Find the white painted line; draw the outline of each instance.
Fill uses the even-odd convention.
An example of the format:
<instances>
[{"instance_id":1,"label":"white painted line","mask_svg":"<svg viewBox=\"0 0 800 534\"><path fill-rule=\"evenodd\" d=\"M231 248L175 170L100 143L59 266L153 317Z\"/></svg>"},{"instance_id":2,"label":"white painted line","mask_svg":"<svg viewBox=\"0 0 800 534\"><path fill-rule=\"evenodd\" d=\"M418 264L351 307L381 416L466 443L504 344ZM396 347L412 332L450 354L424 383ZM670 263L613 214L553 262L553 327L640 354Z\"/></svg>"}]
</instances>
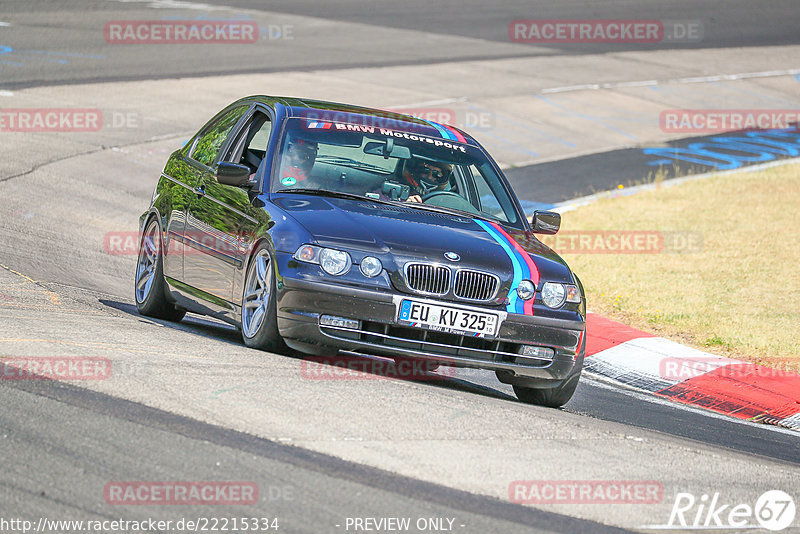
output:
<instances>
[{"instance_id":1,"label":"white painted line","mask_svg":"<svg viewBox=\"0 0 800 534\"><path fill-rule=\"evenodd\" d=\"M585 366L593 372L604 375L612 379L649 391L658 391L724 366L743 362L713 355L660 337L643 337L627 341L588 357Z\"/></svg>"},{"instance_id":2,"label":"white painted line","mask_svg":"<svg viewBox=\"0 0 800 534\"><path fill-rule=\"evenodd\" d=\"M4 90L0 90L0 97L10 97L14 96L14 93L11 91Z\"/></svg>"},{"instance_id":3,"label":"white painted line","mask_svg":"<svg viewBox=\"0 0 800 534\"><path fill-rule=\"evenodd\" d=\"M540 92L543 94L559 93L564 92L568 92L582 90L596 90L602 88L602 86L598 84L585 84L583 85L578 85L544 89Z\"/></svg>"},{"instance_id":4,"label":"white painted line","mask_svg":"<svg viewBox=\"0 0 800 534\"><path fill-rule=\"evenodd\" d=\"M0 21L0 27L10 27L11 25L11 23Z\"/></svg>"},{"instance_id":5,"label":"white painted line","mask_svg":"<svg viewBox=\"0 0 800 534\"><path fill-rule=\"evenodd\" d=\"M644 81L620 82L615 86L620 87L632 87L647 86L651 86L658 85L658 80L646 80Z\"/></svg>"},{"instance_id":6,"label":"white painted line","mask_svg":"<svg viewBox=\"0 0 800 534\"><path fill-rule=\"evenodd\" d=\"M771 77L793 75L800 73L800 69L786 69L784 70L779 70L732 74L728 75L719 75L681 78L667 81L667 83L704 83L722 81L729 81L733 80L757 78Z\"/></svg>"},{"instance_id":7,"label":"white painted line","mask_svg":"<svg viewBox=\"0 0 800 534\"><path fill-rule=\"evenodd\" d=\"M540 94L547 94L568 92L584 90L592 90L611 89L624 87L653 86L671 84L684 84L707 83L722 81L731 81L745 79L786 76L800 74L800 69L785 69L781 70L764 71L745 73L712 75L708 76L689 77L670 79L664 81L654 80L630 81L603 83L586 84L560 87L543 89Z\"/></svg>"},{"instance_id":8,"label":"white painted line","mask_svg":"<svg viewBox=\"0 0 800 534\"><path fill-rule=\"evenodd\" d=\"M190 2L179 0L115 0L122 3L145 3L149 4L148 7L159 9L187 9L207 11L215 9L221 9L216 6L211 6L207 4L203 4L194 2Z\"/></svg>"},{"instance_id":9,"label":"white painted line","mask_svg":"<svg viewBox=\"0 0 800 534\"><path fill-rule=\"evenodd\" d=\"M800 431L800 413L798 413L782 420L776 423L782 427L792 429L795 431Z\"/></svg>"},{"instance_id":10,"label":"white painted line","mask_svg":"<svg viewBox=\"0 0 800 534\"><path fill-rule=\"evenodd\" d=\"M677 178L666 179L659 183L650 183L614 190L606 191L558 203L551 210L562 214L593 203L600 199L622 197L632 195L640 192L675 186L686 182L728 175L743 172L753 172L784 165L800 163L800 158L789 158L771 162L722 171L716 171Z\"/></svg>"}]
</instances>

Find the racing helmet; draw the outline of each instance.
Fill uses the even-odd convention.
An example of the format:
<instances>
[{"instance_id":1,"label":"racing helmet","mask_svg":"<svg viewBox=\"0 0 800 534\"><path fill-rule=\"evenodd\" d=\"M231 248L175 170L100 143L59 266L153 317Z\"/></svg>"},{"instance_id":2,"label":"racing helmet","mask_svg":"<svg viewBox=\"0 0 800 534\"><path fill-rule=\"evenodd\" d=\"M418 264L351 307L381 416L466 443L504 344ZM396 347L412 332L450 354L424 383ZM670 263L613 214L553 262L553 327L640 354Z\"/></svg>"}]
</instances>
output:
<instances>
[{"instance_id":1,"label":"racing helmet","mask_svg":"<svg viewBox=\"0 0 800 534\"><path fill-rule=\"evenodd\" d=\"M310 174L315 162L318 150L318 145L316 142L298 138L289 140L283 156L285 174L293 178L297 181L301 181L307 178Z\"/></svg>"},{"instance_id":2,"label":"racing helmet","mask_svg":"<svg viewBox=\"0 0 800 534\"><path fill-rule=\"evenodd\" d=\"M439 161L423 159L414 156L404 161L403 171L403 175L411 186L422 193L426 193L447 184L454 168L452 164Z\"/></svg>"}]
</instances>

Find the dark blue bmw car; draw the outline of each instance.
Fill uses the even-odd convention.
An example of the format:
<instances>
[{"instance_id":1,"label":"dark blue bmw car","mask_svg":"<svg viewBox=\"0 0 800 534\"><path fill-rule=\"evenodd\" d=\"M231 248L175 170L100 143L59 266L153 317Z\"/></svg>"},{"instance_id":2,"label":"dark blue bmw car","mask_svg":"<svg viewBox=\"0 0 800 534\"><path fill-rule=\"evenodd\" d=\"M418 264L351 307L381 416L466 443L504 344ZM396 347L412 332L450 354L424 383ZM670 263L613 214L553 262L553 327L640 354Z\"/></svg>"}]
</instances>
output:
<instances>
[{"instance_id":1,"label":"dark blue bmw car","mask_svg":"<svg viewBox=\"0 0 800 534\"><path fill-rule=\"evenodd\" d=\"M586 305L582 284L561 258L535 237L559 231L559 214L536 211L529 222L497 164L473 138L458 129L404 115L348 105L280 97L255 96L239 100L220 112L169 158L153 194L151 206L141 217L141 238L135 278L135 298L140 314L179 321L187 311L216 317L239 327L246 346L277 352L287 347L312 355L353 354L411 360L494 371L501 382L510 383L521 401L551 406L564 405L576 390L584 358Z\"/></svg>"}]
</instances>

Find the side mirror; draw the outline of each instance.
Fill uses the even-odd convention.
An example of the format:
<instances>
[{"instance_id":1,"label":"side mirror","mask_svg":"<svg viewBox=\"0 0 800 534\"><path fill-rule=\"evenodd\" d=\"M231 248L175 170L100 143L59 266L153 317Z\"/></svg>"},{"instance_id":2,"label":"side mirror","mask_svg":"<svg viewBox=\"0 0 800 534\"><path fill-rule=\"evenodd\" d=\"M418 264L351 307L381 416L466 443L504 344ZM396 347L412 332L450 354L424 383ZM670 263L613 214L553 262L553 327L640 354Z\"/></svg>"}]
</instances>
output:
<instances>
[{"instance_id":1,"label":"side mirror","mask_svg":"<svg viewBox=\"0 0 800 534\"><path fill-rule=\"evenodd\" d=\"M549 234L556 234L560 228L561 216L559 213L547 211L538 211L538 210L533 213L531 228L534 233Z\"/></svg>"},{"instance_id":2,"label":"side mirror","mask_svg":"<svg viewBox=\"0 0 800 534\"><path fill-rule=\"evenodd\" d=\"M237 187L245 187L250 181L250 177L251 171L249 167L245 165L228 162L220 162L217 169L215 177L219 183Z\"/></svg>"}]
</instances>

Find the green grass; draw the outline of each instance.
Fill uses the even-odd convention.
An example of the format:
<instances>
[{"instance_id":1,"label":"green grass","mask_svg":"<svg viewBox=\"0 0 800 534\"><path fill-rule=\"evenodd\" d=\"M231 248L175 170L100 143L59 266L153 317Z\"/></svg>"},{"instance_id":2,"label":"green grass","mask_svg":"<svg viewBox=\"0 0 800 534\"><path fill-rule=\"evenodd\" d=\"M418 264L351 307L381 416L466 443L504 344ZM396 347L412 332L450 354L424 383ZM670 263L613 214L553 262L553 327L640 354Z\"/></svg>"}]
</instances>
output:
<instances>
[{"instance_id":1,"label":"green grass","mask_svg":"<svg viewBox=\"0 0 800 534\"><path fill-rule=\"evenodd\" d=\"M642 192L627 197L609 198L564 214L561 232L590 231L660 231L673 245L690 235L700 239L691 251L668 250L647 254L599 254L563 253L566 259L585 284L589 309L603 315L712 353L778 367L798 368L800 361L800 208L800 165L792 164L756 172L747 172L688 182L677 186Z\"/></svg>"}]
</instances>

